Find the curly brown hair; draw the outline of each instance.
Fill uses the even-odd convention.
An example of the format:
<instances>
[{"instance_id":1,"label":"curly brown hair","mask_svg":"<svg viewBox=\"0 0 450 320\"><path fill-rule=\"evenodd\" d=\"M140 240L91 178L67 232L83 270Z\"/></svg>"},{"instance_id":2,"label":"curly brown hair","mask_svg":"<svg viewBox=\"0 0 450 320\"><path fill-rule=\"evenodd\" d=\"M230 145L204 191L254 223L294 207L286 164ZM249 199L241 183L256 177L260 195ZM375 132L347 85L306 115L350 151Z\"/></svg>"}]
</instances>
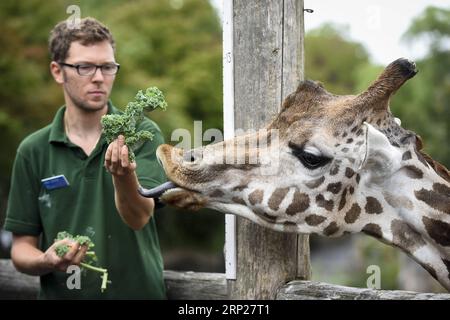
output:
<instances>
[{"instance_id":1,"label":"curly brown hair","mask_svg":"<svg viewBox=\"0 0 450 320\"><path fill-rule=\"evenodd\" d=\"M64 62L67 57L71 43L77 41L86 46L107 40L111 45L114 50L115 48L115 42L112 35L107 27L94 18L88 17L80 20L80 23L74 28L69 28L67 20L62 21L57 24L50 33L49 42L49 49L52 61L60 62Z\"/></svg>"}]
</instances>

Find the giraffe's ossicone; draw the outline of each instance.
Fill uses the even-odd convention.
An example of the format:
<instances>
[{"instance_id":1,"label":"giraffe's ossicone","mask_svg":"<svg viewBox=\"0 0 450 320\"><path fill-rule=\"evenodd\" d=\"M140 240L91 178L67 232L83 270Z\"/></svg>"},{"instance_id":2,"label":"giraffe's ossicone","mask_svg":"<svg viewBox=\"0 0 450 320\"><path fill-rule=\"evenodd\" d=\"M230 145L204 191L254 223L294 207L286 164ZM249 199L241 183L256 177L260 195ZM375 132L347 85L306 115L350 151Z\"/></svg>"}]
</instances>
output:
<instances>
[{"instance_id":1,"label":"giraffe's ossicone","mask_svg":"<svg viewBox=\"0 0 450 320\"><path fill-rule=\"evenodd\" d=\"M281 232L314 233L326 236L339 236L346 233L363 232L389 244L399 247L411 256L445 287L450 291L450 175L447 169L422 152L422 142L418 135L401 127L399 120L393 117L389 109L389 99L402 84L417 73L415 64L405 59L398 59L389 65L366 91L358 95L339 96L329 93L318 82L308 81L301 82L296 91L287 97L275 119L263 130L187 152L164 144L158 148L157 154L171 183L158 191L163 202L182 208L195 209L206 207L248 218L258 224ZM156 196L151 190L143 193L149 196Z\"/></svg>"}]
</instances>

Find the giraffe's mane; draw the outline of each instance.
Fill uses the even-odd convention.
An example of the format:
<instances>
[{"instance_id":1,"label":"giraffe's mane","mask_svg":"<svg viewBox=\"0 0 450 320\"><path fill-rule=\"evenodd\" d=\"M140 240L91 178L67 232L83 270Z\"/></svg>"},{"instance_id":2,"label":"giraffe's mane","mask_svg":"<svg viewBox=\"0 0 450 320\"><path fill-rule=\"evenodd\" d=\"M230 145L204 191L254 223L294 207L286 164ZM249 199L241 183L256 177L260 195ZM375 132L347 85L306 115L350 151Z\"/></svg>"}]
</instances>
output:
<instances>
[{"instance_id":1,"label":"giraffe's mane","mask_svg":"<svg viewBox=\"0 0 450 320\"><path fill-rule=\"evenodd\" d=\"M416 149L420 155L422 155L426 162L433 168L435 172L445 180L450 183L450 173L448 169L443 165L437 161L433 159L426 153L422 150L423 146L423 142L420 136L416 135Z\"/></svg>"}]
</instances>

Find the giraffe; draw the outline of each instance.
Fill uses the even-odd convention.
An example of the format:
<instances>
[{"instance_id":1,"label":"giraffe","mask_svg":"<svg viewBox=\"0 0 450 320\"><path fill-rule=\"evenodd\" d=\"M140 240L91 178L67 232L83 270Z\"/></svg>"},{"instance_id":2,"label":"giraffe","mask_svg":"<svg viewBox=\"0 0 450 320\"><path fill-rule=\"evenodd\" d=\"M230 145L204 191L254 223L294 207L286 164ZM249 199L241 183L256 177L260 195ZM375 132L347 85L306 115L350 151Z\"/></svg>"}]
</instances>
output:
<instances>
[{"instance_id":1,"label":"giraffe","mask_svg":"<svg viewBox=\"0 0 450 320\"><path fill-rule=\"evenodd\" d=\"M417 134L401 127L400 121L390 113L389 99L403 84L417 73L416 64L402 57L389 64L373 83L359 95L334 95L326 91L320 83L308 80L300 83L296 91L286 98L279 113L263 131L252 133L189 151L184 151L168 145L161 145L157 150L157 154L170 182L151 190L140 189L141 194L148 197L158 197L167 204L193 210L206 207L244 217L260 225L277 231L338 237L344 234L362 232L385 243L399 248L409 255L450 291L450 172L422 151L422 140ZM244 156L245 162L223 161L230 152ZM277 163L276 170L268 175L261 172L267 164ZM255 162L249 161L255 154L260 158ZM259 143L263 138L267 144Z\"/></svg>"}]
</instances>

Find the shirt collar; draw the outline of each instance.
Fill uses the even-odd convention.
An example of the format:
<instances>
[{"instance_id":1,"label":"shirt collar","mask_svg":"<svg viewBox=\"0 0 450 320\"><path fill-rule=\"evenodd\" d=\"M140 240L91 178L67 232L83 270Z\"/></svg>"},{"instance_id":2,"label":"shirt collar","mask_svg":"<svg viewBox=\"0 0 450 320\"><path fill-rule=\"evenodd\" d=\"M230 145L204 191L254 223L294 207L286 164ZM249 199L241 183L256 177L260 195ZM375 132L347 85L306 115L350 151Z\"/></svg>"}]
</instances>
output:
<instances>
[{"instance_id":1,"label":"shirt collar","mask_svg":"<svg viewBox=\"0 0 450 320\"><path fill-rule=\"evenodd\" d=\"M66 106L64 105L59 108L53 120L51 125L51 129L49 137L49 143L58 142L66 144L69 144L70 142L65 132L64 123L64 117ZM121 112L112 105L111 101L108 101L107 106L108 107L107 114L116 114Z\"/></svg>"}]
</instances>

